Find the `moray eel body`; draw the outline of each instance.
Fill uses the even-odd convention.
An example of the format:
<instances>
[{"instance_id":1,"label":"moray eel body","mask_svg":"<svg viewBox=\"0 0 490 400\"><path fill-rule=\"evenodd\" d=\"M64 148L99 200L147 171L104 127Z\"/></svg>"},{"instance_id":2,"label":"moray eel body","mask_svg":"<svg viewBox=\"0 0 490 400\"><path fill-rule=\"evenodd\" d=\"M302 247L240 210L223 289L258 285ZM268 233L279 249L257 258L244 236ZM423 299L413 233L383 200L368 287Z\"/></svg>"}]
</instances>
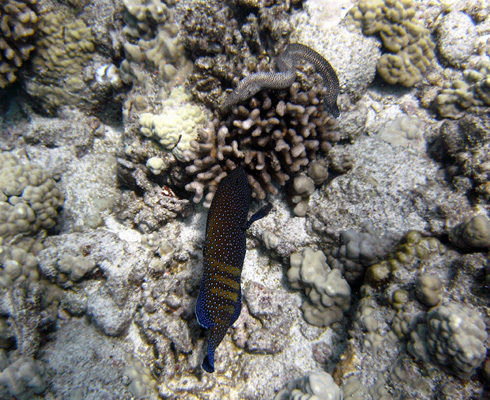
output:
<instances>
[{"instance_id":1,"label":"moray eel body","mask_svg":"<svg viewBox=\"0 0 490 400\"><path fill-rule=\"evenodd\" d=\"M207 354L202 365L203 369L208 372L214 372L214 352L223 339L228 329L239 317L241 310L241 292L240 285L242 269L246 251L246 242L245 231L253 222L267 215L272 207L269 203L261 209L247 221L251 192L246 174L242 167L238 167L221 180L213 199L208 215L203 256L204 271L196 307L196 315L200 325L211 330Z\"/></svg>"},{"instance_id":2,"label":"moray eel body","mask_svg":"<svg viewBox=\"0 0 490 400\"><path fill-rule=\"evenodd\" d=\"M251 97L263 89L284 89L290 87L296 79L296 67L301 60L305 60L313 64L316 70L322 77L327 89L327 96L325 100L325 106L328 112L336 118L341 114L337 105L337 99L339 92L339 80L334 70L328 61L315 51L308 47L298 43L288 45L283 53L277 58L277 67L280 72L272 73L265 73L263 72L249 75L240 81L237 87L233 92L229 94L220 108L221 112L225 112L234 105Z\"/></svg>"}]
</instances>

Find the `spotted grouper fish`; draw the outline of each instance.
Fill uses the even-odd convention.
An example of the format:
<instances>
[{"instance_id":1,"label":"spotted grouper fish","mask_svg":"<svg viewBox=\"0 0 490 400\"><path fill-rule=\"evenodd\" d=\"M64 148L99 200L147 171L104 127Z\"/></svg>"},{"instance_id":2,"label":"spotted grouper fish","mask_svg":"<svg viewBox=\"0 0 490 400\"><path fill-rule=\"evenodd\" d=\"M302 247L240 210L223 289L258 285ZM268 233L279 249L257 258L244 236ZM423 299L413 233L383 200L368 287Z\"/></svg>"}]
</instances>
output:
<instances>
[{"instance_id":1,"label":"spotted grouper fish","mask_svg":"<svg viewBox=\"0 0 490 400\"><path fill-rule=\"evenodd\" d=\"M228 329L239 317L241 310L241 292L240 285L242 269L246 251L246 241L245 232L253 222L265 216L272 208L270 203L263 207L247 221L251 192L246 174L242 167L237 167L220 182L211 204L207 220L206 235L203 253L204 272L196 307L196 315L200 325L211 330L207 354L202 365L203 369L210 373L214 372L214 355L216 349L223 339Z\"/></svg>"}]
</instances>

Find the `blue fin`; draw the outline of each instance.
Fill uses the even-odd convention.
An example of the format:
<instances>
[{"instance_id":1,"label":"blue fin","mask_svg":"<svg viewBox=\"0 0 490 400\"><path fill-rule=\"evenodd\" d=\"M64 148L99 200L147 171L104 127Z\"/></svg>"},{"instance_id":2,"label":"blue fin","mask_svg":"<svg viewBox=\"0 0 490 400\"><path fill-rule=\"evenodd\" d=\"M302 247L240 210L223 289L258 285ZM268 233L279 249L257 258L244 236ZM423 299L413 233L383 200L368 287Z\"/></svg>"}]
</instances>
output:
<instances>
[{"instance_id":1,"label":"blue fin","mask_svg":"<svg viewBox=\"0 0 490 400\"><path fill-rule=\"evenodd\" d=\"M234 312L232 316L230 326L239 318L241 311L241 304L242 306L241 299L241 290L238 296L237 303L236 301Z\"/></svg>"},{"instance_id":2,"label":"blue fin","mask_svg":"<svg viewBox=\"0 0 490 400\"><path fill-rule=\"evenodd\" d=\"M214 327L214 323L207 313L207 307L206 307L204 298L205 296L203 288L202 290L201 288L196 305L195 313L199 324L203 327L207 329Z\"/></svg>"},{"instance_id":3,"label":"blue fin","mask_svg":"<svg viewBox=\"0 0 490 400\"><path fill-rule=\"evenodd\" d=\"M214 358L213 356L211 360L208 354L204 359L202 364L202 368L207 372L209 373L213 373L215 369L214 366ZM214 354L213 355L214 357Z\"/></svg>"},{"instance_id":4,"label":"blue fin","mask_svg":"<svg viewBox=\"0 0 490 400\"><path fill-rule=\"evenodd\" d=\"M254 214L252 216L246 223L244 227L244 230L246 230L250 227L252 223L266 216L272 209L272 203L268 203L260 209Z\"/></svg>"}]
</instances>

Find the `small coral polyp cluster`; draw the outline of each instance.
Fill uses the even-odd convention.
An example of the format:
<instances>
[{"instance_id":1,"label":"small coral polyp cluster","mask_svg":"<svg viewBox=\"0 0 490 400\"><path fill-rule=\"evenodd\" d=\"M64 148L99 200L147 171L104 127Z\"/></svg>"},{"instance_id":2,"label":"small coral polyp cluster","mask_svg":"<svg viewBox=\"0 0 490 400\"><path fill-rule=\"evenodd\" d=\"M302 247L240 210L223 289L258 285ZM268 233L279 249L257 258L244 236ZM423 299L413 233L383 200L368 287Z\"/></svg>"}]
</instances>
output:
<instances>
[{"instance_id":1,"label":"small coral polyp cluster","mask_svg":"<svg viewBox=\"0 0 490 400\"><path fill-rule=\"evenodd\" d=\"M483 59L476 64L474 69L468 68L464 70L464 80L457 80L453 82L446 82L443 88L435 99L435 105L440 117L456 119L462 117L468 108L482 106L490 107L490 61Z\"/></svg>"}]
</instances>

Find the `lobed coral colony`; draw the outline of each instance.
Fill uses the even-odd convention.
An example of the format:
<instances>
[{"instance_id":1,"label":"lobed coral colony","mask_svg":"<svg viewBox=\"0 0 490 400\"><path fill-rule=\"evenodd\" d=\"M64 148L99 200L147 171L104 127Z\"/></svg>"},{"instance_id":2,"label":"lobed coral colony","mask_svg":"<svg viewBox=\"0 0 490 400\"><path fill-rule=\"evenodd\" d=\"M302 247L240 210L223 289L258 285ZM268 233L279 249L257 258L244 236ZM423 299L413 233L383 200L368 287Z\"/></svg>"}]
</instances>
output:
<instances>
[{"instance_id":1,"label":"lobed coral colony","mask_svg":"<svg viewBox=\"0 0 490 400\"><path fill-rule=\"evenodd\" d=\"M66 398L344 400L444 399L459 400L487 399L490 385L490 257L490 1L354 0L348 10L343 2L308 0L2 0L0 8L0 399Z\"/></svg>"},{"instance_id":2,"label":"lobed coral colony","mask_svg":"<svg viewBox=\"0 0 490 400\"><path fill-rule=\"evenodd\" d=\"M17 71L28 59L34 48L32 41L35 31L36 25L38 18L33 8L36 2L36 0L23 2L17 1L5 1L0 4L0 88L4 88L17 80Z\"/></svg>"}]
</instances>

